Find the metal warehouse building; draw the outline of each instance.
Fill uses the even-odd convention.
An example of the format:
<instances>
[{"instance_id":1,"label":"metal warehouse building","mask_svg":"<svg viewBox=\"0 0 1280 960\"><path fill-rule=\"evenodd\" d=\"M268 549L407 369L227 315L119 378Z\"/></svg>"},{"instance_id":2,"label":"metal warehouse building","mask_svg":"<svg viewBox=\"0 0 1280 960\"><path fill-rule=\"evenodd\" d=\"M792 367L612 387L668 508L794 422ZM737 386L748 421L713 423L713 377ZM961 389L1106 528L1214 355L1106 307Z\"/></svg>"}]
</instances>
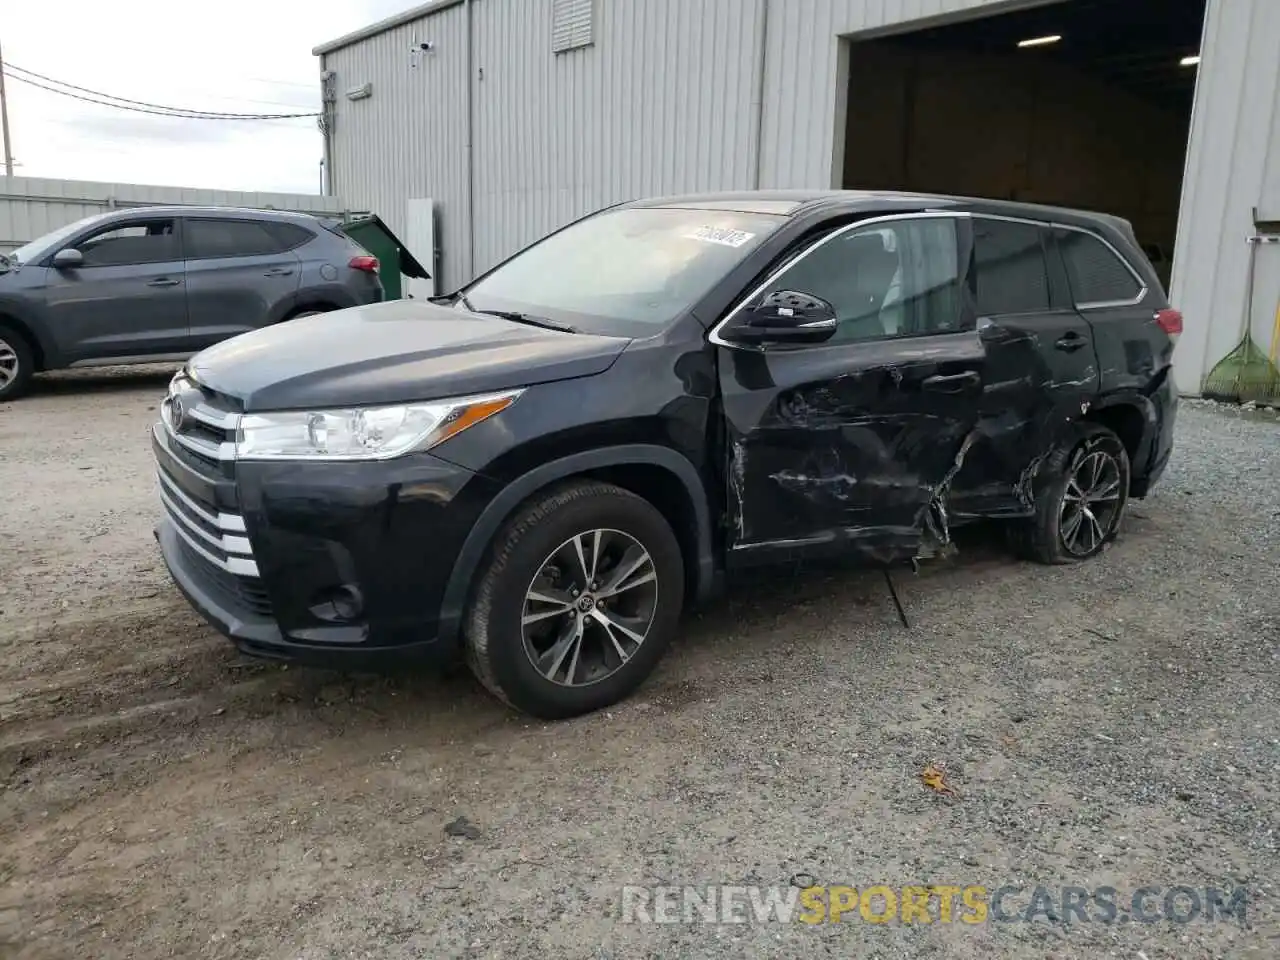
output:
<instances>
[{"instance_id":1,"label":"metal warehouse building","mask_svg":"<svg viewBox=\"0 0 1280 960\"><path fill-rule=\"evenodd\" d=\"M1180 390L1198 394L1210 370L1250 333L1262 365L1280 349L1280 246L1258 241L1280 232L1280 0L626 0L439 0L318 47L326 100L326 164L329 192L381 215L416 250L435 249L439 290L451 290L530 241L590 210L638 196L718 189L809 187L893 188L977 195L1094 208L1126 216L1171 282L1173 300L1187 316L1176 362Z\"/></svg>"}]
</instances>

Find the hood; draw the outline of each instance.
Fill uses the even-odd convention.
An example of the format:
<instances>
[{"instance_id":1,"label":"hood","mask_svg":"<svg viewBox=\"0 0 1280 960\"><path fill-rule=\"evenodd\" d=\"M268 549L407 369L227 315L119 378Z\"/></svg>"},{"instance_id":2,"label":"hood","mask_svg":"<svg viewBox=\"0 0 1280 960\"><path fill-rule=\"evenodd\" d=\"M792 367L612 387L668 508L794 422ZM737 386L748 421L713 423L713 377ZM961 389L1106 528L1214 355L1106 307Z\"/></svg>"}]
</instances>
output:
<instances>
[{"instance_id":1,"label":"hood","mask_svg":"<svg viewBox=\"0 0 1280 960\"><path fill-rule=\"evenodd\" d=\"M488 392L598 374L607 370L630 341L622 338L555 331L420 301L396 300L302 318L243 334L202 351L190 360L188 369L199 383L241 401L246 411L332 408L428 400Z\"/></svg>"}]
</instances>

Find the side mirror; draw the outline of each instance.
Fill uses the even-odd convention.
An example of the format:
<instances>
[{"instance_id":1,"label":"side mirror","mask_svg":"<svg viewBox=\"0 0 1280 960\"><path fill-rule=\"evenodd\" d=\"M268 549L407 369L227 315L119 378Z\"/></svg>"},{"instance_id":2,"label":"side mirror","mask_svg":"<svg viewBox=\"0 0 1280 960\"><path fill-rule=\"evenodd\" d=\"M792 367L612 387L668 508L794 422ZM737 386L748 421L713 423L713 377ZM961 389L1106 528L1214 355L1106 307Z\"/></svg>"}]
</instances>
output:
<instances>
[{"instance_id":1,"label":"side mirror","mask_svg":"<svg viewBox=\"0 0 1280 960\"><path fill-rule=\"evenodd\" d=\"M53 258L52 263L55 268L60 269L65 269L78 267L83 264L83 256L79 250L72 248L65 248L57 252Z\"/></svg>"},{"instance_id":2,"label":"side mirror","mask_svg":"<svg viewBox=\"0 0 1280 960\"><path fill-rule=\"evenodd\" d=\"M746 306L734 324L725 331L726 338L737 342L755 344L814 344L828 341L837 331L838 321L833 305L823 299L806 293L780 289Z\"/></svg>"}]
</instances>

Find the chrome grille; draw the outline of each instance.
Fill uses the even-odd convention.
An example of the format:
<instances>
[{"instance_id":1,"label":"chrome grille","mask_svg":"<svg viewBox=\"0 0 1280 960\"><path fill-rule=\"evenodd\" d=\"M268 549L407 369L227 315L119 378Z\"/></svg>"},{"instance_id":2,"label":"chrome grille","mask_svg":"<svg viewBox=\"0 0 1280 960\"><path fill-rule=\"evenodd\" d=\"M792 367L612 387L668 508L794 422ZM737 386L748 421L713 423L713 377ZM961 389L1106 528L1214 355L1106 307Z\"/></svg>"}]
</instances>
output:
<instances>
[{"instance_id":1,"label":"chrome grille","mask_svg":"<svg viewBox=\"0 0 1280 960\"><path fill-rule=\"evenodd\" d=\"M201 582L206 589L216 594L228 605L265 617L270 617L274 614L271 602L258 578L236 575L211 565L203 555L195 553L184 539L177 547L185 554L188 563L200 563L205 570Z\"/></svg>"},{"instance_id":2,"label":"chrome grille","mask_svg":"<svg viewBox=\"0 0 1280 960\"><path fill-rule=\"evenodd\" d=\"M217 511L212 505L201 502L185 492L161 470L157 474L160 485L159 495L166 512L179 534L191 550L222 570L237 575L257 577L258 571L250 542L246 536L244 520L240 515Z\"/></svg>"},{"instance_id":3,"label":"chrome grille","mask_svg":"<svg viewBox=\"0 0 1280 960\"><path fill-rule=\"evenodd\" d=\"M256 613L269 612L269 603L258 580L259 572L243 517L191 492L167 473L163 460L157 472L161 505L181 540L188 558L202 560L210 584ZM241 414L232 400L203 388L183 372L174 377L161 407L161 423L169 440L169 454L212 483L223 482L234 475L234 447Z\"/></svg>"},{"instance_id":4,"label":"chrome grille","mask_svg":"<svg viewBox=\"0 0 1280 960\"><path fill-rule=\"evenodd\" d=\"M203 389L185 373L178 373L171 382L168 393L161 405L161 421L167 434L188 452L209 463L223 465L234 460L236 435L241 415L232 402L217 394Z\"/></svg>"}]
</instances>

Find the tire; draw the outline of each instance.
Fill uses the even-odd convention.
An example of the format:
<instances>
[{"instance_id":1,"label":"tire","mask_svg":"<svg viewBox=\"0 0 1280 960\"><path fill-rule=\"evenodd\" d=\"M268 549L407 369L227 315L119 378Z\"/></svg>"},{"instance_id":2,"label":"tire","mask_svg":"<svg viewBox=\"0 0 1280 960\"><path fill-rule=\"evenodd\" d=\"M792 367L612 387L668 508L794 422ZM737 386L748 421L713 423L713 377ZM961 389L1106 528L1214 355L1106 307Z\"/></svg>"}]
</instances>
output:
<instances>
[{"instance_id":1,"label":"tire","mask_svg":"<svg viewBox=\"0 0 1280 960\"><path fill-rule=\"evenodd\" d=\"M512 707L547 720L567 718L612 705L632 693L650 675L677 630L684 594L684 565L679 545L665 517L646 500L611 484L585 480L553 488L526 503L496 537L463 624L463 641L468 665L487 689ZM597 568L597 590L591 590L583 566ZM581 580L588 588L574 593Z\"/></svg>"},{"instance_id":2,"label":"tire","mask_svg":"<svg viewBox=\"0 0 1280 960\"><path fill-rule=\"evenodd\" d=\"M7 326L0 324L0 402L16 399L25 392L35 371L34 353L24 335Z\"/></svg>"},{"instance_id":3,"label":"tire","mask_svg":"<svg viewBox=\"0 0 1280 960\"><path fill-rule=\"evenodd\" d=\"M1045 564L1057 565L1081 562L1097 555L1116 537L1129 496L1131 469L1126 447L1114 432L1098 424L1083 423L1078 425L1070 438L1053 450L1041 470L1034 485L1035 511L1033 517L1014 525L1010 534L1015 548L1024 558ZM1074 509L1081 493L1086 494L1087 512ZM1102 467L1097 484L1092 484L1094 466Z\"/></svg>"},{"instance_id":4,"label":"tire","mask_svg":"<svg viewBox=\"0 0 1280 960\"><path fill-rule=\"evenodd\" d=\"M322 309L307 309L298 312L288 317L287 320L295 320L319 315L329 311Z\"/></svg>"}]
</instances>

